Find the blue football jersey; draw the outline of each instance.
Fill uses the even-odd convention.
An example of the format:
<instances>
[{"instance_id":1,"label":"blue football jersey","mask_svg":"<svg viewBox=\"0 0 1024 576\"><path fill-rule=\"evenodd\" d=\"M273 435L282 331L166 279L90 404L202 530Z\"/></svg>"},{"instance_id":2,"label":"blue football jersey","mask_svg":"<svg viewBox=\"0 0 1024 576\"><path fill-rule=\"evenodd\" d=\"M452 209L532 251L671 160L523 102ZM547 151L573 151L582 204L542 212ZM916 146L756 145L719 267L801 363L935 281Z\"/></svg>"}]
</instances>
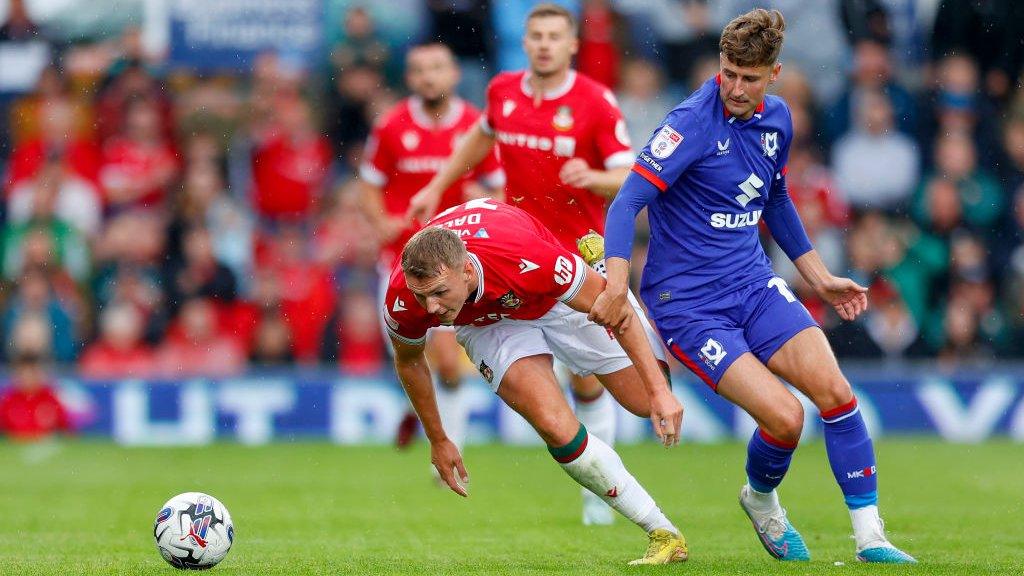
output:
<instances>
[{"instance_id":1,"label":"blue football jersey","mask_svg":"<svg viewBox=\"0 0 1024 576\"><path fill-rule=\"evenodd\" d=\"M774 276L770 262L759 241L758 225L775 189L782 186L792 133L791 113L782 99L769 94L748 121L730 115L719 97L719 79L714 76L668 114L665 121L638 156L632 170L662 191L648 206L651 237L641 290L649 309L670 302L702 303L725 291Z\"/></svg>"}]
</instances>

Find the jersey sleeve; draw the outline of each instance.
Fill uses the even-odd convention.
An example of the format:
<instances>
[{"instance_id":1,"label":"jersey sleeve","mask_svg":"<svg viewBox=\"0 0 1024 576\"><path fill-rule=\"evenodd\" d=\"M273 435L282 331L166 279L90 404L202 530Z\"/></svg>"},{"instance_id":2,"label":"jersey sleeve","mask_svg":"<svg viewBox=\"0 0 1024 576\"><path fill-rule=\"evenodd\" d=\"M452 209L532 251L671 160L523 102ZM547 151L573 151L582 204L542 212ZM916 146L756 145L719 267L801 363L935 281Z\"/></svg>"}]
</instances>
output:
<instances>
[{"instance_id":1,"label":"jersey sleeve","mask_svg":"<svg viewBox=\"0 0 1024 576\"><path fill-rule=\"evenodd\" d=\"M405 290L399 290L392 284L388 290L381 311L388 334L400 342L411 345L421 345L425 343L427 330L433 326L425 310L421 308L412 295Z\"/></svg>"},{"instance_id":2,"label":"jersey sleeve","mask_svg":"<svg viewBox=\"0 0 1024 576\"><path fill-rule=\"evenodd\" d=\"M632 151L630 139L623 115L611 90L605 89L602 95L602 104L599 108L599 116L597 122L596 144L603 160L603 166L605 170L628 167L633 163L635 156Z\"/></svg>"},{"instance_id":3,"label":"jersey sleeve","mask_svg":"<svg viewBox=\"0 0 1024 576\"><path fill-rule=\"evenodd\" d=\"M580 257L572 253L558 243L554 238L546 239L533 237L529 244L516 251L515 263L518 267L517 273L511 276L520 283L520 289L526 294L551 297L563 302L568 302L577 295L585 280L587 267Z\"/></svg>"},{"instance_id":4,"label":"jersey sleeve","mask_svg":"<svg viewBox=\"0 0 1024 576\"><path fill-rule=\"evenodd\" d=\"M382 187L388 183L388 175L394 173L395 159L388 148L387 143L383 138L385 134L385 124L379 122L374 127L366 142L362 162L359 168L359 175L365 181L374 186Z\"/></svg>"},{"instance_id":5,"label":"jersey sleeve","mask_svg":"<svg viewBox=\"0 0 1024 576\"><path fill-rule=\"evenodd\" d=\"M495 132L494 129L493 114L495 114L496 105L495 92L495 80L501 76L497 76L491 80L487 87L485 100L486 106L479 118L478 122L482 130L489 136L494 136Z\"/></svg>"},{"instance_id":6,"label":"jersey sleeve","mask_svg":"<svg viewBox=\"0 0 1024 576\"><path fill-rule=\"evenodd\" d=\"M707 148L704 136L707 132L697 116L692 110L685 109L672 111L666 118L665 122L655 132L638 156L632 168L634 172L650 182L663 192L677 180L683 172L703 156Z\"/></svg>"},{"instance_id":7,"label":"jersey sleeve","mask_svg":"<svg viewBox=\"0 0 1024 576\"><path fill-rule=\"evenodd\" d=\"M764 212L764 219L774 239L790 260L794 260L814 248L813 247L790 196L786 183L786 173L792 135L791 119L787 119L788 135L780 149L776 166Z\"/></svg>"}]
</instances>

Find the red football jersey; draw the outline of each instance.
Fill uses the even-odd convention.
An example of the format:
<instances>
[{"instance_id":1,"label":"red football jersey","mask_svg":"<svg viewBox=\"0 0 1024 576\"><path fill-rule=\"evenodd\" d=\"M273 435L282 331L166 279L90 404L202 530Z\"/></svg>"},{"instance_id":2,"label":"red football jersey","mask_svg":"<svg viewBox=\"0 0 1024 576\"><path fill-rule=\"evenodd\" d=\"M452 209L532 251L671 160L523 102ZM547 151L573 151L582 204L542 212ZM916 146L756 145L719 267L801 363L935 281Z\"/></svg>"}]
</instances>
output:
<instances>
[{"instance_id":1,"label":"red football jersey","mask_svg":"<svg viewBox=\"0 0 1024 576\"><path fill-rule=\"evenodd\" d=\"M580 157L593 169L607 169L632 166L634 159L625 123L613 95L609 89L581 74L571 70L564 85L546 94L540 105L536 108L526 72L501 73L491 81L487 93L487 109L480 123L486 132L495 136L500 152L500 159L507 175L506 200L532 214L548 227L565 246L575 250L575 241L592 230L604 232L605 198L588 190L567 186L560 181L559 172L567 160Z\"/></svg>"},{"instance_id":2,"label":"red football jersey","mask_svg":"<svg viewBox=\"0 0 1024 576\"><path fill-rule=\"evenodd\" d=\"M364 180L383 189L384 205L387 214L394 216L404 215L413 196L429 183L450 157L458 141L480 117L480 111L460 98L453 99L448 113L439 122L425 112L421 98L413 96L404 100L397 105L376 124L367 142L360 174ZM492 152L474 171L465 175L443 194L438 210L442 210L464 202L464 187L470 180L481 180L487 187L498 188L504 186L504 175L498 162L496 153ZM399 254L407 241L420 227L411 222L406 231L382 249L384 256L394 258Z\"/></svg>"},{"instance_id":3,"label":"red football jersey","mask_svg":"<svg viewBox=\"0 0 1024 576\"><path fill-rule=\"evenodd\" d=\"M558 300L569 301L577 294L587 274L587 267L580 258L561 245L556 237L535 218L523 210L489 199L477 199L449 209L435 216L427 225L444 226L457 231L464 241L479 278L479 285L472 301L466 303L455 320L454 325L486 326L507 318L526 320L537 319L549 311ZM397 339L410 344L421 344L429 327L439 326L439 319L421 307L407 286L399 262L392 272L383 311L389 333Z\"/></svg>"}]
</instances>

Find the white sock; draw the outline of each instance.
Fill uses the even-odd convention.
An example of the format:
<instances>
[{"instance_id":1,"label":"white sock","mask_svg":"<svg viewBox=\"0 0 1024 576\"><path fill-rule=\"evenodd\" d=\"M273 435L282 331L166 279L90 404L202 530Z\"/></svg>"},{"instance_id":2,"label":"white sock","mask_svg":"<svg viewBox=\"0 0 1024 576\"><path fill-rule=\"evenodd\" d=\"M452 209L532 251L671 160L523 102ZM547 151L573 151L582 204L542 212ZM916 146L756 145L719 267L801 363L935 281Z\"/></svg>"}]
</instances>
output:
<instances>
[{"instance_id":1,"label":"white sock","mask_svg":"<svg viewBox=\"0 0 1024 576\"><path fill-rule=\"evenodd\" d=\"M616 418L615 404L609 392L602 390L600 396L590 401L575 400L575 412L579 420L586 428L589 433L600 438L606 445L615 446Z\"/></svg>"},{"instance_id":2,"label":"white sock","mask_svg":"<svg viewBox=\"0 0 1024 576\"><path fill-rule=\"evenodd\" d=\"M606 503L621 514L648 532L660 528L669 530L676 534L680 533L661 511L653 499L631 474L626 469L617 453L603 441L592 434L587 434L585 450L575 459L566 463L560 463L563 468L574 480L600 497Z\"/></svg>"},{"instance_id":3,"label":"white sock","mask_svg":"<svg viewBox=\"0 0 1024 576\"><path fill-rule=\"evenodd\" d=\"M746 502L750 508L759 513L764 514L770 513L779 507L779 498L776 490L766 493L757 491L747 484L747 495Z\"/></svg>"},{"instance_id":4,"label":"white sock","mask_svg":"<svg viewBox=\"0 0 1024 576\"><path fill-rule=\"evenodd\" d=\"M884 532L884 526L879 515L877 505L872 505L850 510L851 519L858 552L868 548L882 546L890 546Z\"/></svg>"},{"instance_id":5,"label":"white sock","mask_svg":"<svg viewBox=\"0 0 1024 576\"><path fill-rule=\"evenodd\" d=\"M464 392L461 385L454 388L447 388L443 386L436 386L435 390L438 408L442 423L446 434L461 452L465 442L468 425L468 412L464 398Z\"/></svg>"}]
</instances>

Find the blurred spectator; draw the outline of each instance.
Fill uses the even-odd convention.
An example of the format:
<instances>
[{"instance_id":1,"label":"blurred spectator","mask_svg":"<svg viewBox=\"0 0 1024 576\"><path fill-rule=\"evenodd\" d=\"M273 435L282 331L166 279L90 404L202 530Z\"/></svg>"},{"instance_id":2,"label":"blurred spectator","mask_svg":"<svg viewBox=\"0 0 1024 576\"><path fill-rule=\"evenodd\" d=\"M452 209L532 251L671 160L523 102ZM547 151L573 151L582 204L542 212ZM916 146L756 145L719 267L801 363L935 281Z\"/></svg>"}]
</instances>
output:
<instances>
[{"instance_id":1,"label":"blurred spectator","mask_svg":"<svg viewBox=\"0 0 1024 576\"><path fill-rule=\"evenodd\" d=\"M102 208L98 193L94 186L73 173L68 173L59 161L48 161L37 172L34 178L22 181L11 189L7 199L7 217L13 223L24 223L52 209L54 217L71 225L83 238L93 238L98 232L101 224ZM51 203L53 207L46 207L41 204Z\"/></svg>"},{"instance_id":2,"label":"blurred spectator","mask_svg":"<svg viewBox=\"0 0 1024 576\"><path fill-rule=\"evenodd\" d=\"M45 329L46 357L62 362L68 362L74 360L77 350L77 339L72 319L52 290L49 279L41 270L33 269L28 271L20 278L14 295L7 304L3 313L3 332L12 346L16 346L19 326L25 322L39 320ZM11 353L17 353L15 348Z\"/></svg>"},{"instance_id":3,"label":"blurred spectator","mask_svg":"<svg viewBox=\"0 0 1024 576\"><path fill-rule=\"evenodd\" d=\"M940 2L932 33L932 52L937 59L954 54L966 54L976 59L985 77L986 91L994 97L1002 98L1012 90L1024 59L1024 49L1020 42L1020 32L1024 27L1024 7L1020 2L1013 0L974 1L970 0L945 0Z\"/></svg>"},{"instance_id":4,"label":"blurred spectator","mask_svg":"<svg viewBox=\"0 0 1024 576\"><path fill-rule=\"evenodd\" d=\"M76 106L62 95L41 101L32 106L25 106L26 110L18 113L32 113L37 119L38 128L35 135L17 145L11 155L6 188L9 193L18 185L35 177L46 163L59 163L69 173L93 186L97 186L100 161L99 151L93 143L82 135L76 127Z\"/></svg>"},{"instance_id":5,"label":"blurred spectator","mask_svg":"<svg viewBox=\"0 0 1024 576\"><path fill-rule=\"evenodd\" d=\"M835 144L833 151L833 169L838 183L852 207L858 210L877 209L892 211L902 210L909 199L919 175L918 152L914 143L910 138L894 129L892 108L887 98L879 92L866 92L861 94L856 105L855 127Z\"/></svg>"},{"instance_id":6,"label":"blurred spectator","mask_svg":"<svg viewBox=\"0 0 1024 576\"><path fill-rule=\"evenodd\" d=\"M374 295L364 292L348 292L341 297L337 308L326 325L322 338L320 359L326 362L336 362L344 373L358 375L376 373L384 367L386 358L377 310L377 301Z\"/></svg>"},{"instance_id":7,"label":"blurred spectator","mask_svg":"<svg viewBox=\"0 0 1024 576\"><path fill-rule=\"evenodd\" d=\"M865 39L858 42L854 47L853 58L853 67L846 87L839 98L825 111L823 126L826 143L832 144L850 129L851 119L855 116L857 104L868 93L880 93L887 99L894 118L893 126L905 135L913 136L917 128L916 108L913 96L894 79L891 58L887 47L875 41Z\"/></svg>"},{"instance_id":8,"label":"blurred spectator","mask_svg":"<svg viewBox=\"0 0 1024 576\"><path fill-rule=\"evenodd\" d=\"M84 281L89 274L90 266L88 251L84 240L75 227L60 219L56 213L60 182L58 173L44 172L36 181L32 191L31 213L27 219L19 219L8 222L2 232L3 252L3 275L12 280L18 277L26 270L36 267L50 269L60 269L79 282Z\"/></svg>"},{"instance_id":9,"label":"blurred spectator","mask_svg":"<svg viewBox=\"0 0 1024 576\"><path fill-rule=\"evenodd\" d=\"M333 78L333 84L328 96L327 131L335 154L350 170L357 165L363 144L370 132L372 121L373 102L380 97L384 80L380 71L368 66L356 66L347 70L345 74L337 75Z\"/></svg>"},{"instance_id":10,"label":"blurred spectator","mask_svg":"<svg viewBox=\"0 0 1024 576\"><path fill-rule=\"evenodd\" d=\"M955 185L964 223L976 230L991 230L999 216L1004 205L1001 188L993 176L978 166L976 152L973 141L963 132L953 132L940 137L935 147L935 172L925 177L918 189L915 200L915 213L920 220L925 208L925 192L932 181L937 177L947 180Z\"/></svg>"},{"instance_id":11,"label":"blurred spectator","mask_svg":"<svg viewBox=\"0 0 1024 576\"><path fill-rule=\"evenodd\" d=\"M170 185L178 170L178 162L176 154L169 141L165 140L160 130L158 112L152 101L141 99L130 100L125 113L124 133L109 140L103 148L103 162L100 175L108 211L116 213L127 209L140 208L156 209L162 207Z\"/></svg>"},{"instance_id":12,"label":"blurred spectator","mask_svg":"<svg viewBox=\"0 0 1024 576\"><path fill-rule=\"evenodd\" d=\"M660 55L662 59L661 65L670 82L681 86L685 85L692 79L695 64L710 55L717 57L720 29L716 30L713 16L706 0L617 0L614 5L628 18L634 39L642 44L637 48L644 59Z\"/></svg>"},{"instance_id":13,"label":"blurred spectator","mask_svg":"<svg viewBox=\"0 0 1024 576\"><path fill-rule=\"evenodd\" d=\"M158 262L163 256L166 231L162 221L155 215L145 212L128 212L111 220L96 244L95 254L97 271L93 279L92 291L99 309L105 309L116 304L131 304L143 315L145 327L146 340L155 344L163 336L168 320L165 307L166 295Z\"/></svg>"},{"instance_id":14,"label":"blurred spectator","mask_svg":"<svg viewBox=\"0 0 1024 576\"><path fill-rule=\"evenodd\" d=\"M36 83L40 73L51 60L51 47L39 27L31 19L26 8L24 0L10 0L6 19L0 26L0 60L3 64L0 69L0 125L6 121L6 105L11 95L29 91ZM0 158L7 157L6 141L7 133L3 130L0 134Z\"/></svg>"},{"instance_id":15,"label":"blurred spectator","mask_svg":"<svg viewBox=\"0 0 1024 576\"><path fill-rule=\"evenodd\" d=\"M253 157L254 204L258 214L268 222L299 222L310 216L323 188L331 160L330 146L325 138L315 130L308 105L300 99L286 99L278 103L277 116L280 127L280 133L272 137L257 149Z\"/></svg>"},{"instance_id":16,"label":"blurred spectator","mask_svg":"<svg viewBox=\"0 0 1024 576\"><path fill-rule=\"evenodd\" d=\"M840 0L839 4L841 16L850 46L855 45L862 41L869 41L883 45L888 46L892 39L892 33L890 28L888 11L883 0Z\"/></svg>"},{"instance_id":17,"label":"blurred spectator","mask_svg":"<svg viewBox=\"0 0 1024 576\"><path fill-rule=\"evenodd\" d=\"M934 86L924 96L925 106L921 108L928 111L922 120L918 134L925 146L925 158L930 160L934 153L931 146L944 136L954 132L967 134L972 140L975 148L980 154L981 166L992 167L998 160L998 131L996 126L997 112L991 101L981 95L978 64L967 55L954 54L937 61Z\"/></svg>"},{"instance_id":18,"label":"blurred spectator","mask_svg":"<svg viewBox=\"0 0 1024 576\"><path fill-rule=\"evenodd\" d=\"M177 261L173 260L167 263L165 282L167 297L167 309L171 316L175 315L183 302L197 298L205 298L221 306L231 305L237 297L237 283L234 275L229 268L217 260L209 231L205 227L197 226L186 231L183 240L183 258Z\"/></svg>"},{"instance_id":19,"label":"blurred spectator","mask_svg":"<svg viewBox=\"0 0 1024 576\"><path fill-rule=\"evenodd\" d=\"M340 75L357 66L367 66L381 71L389 58L389 50L386 44L379 39L372 18L364 6L356 5L348 9L344 16L342 27L344 32L343 37L331 50L330 59L336 75Z\"/></svg>"},{"instance_id":20,"label":"blurred spectator","mask_svg":"<svg viewBox=\"0 0 1024 576\"><path fill-rule=\"evenodd\" d=\"M355 179L349 179L340 184L330 198L330 202L323 216L318 219L311 243L313 261L329 270L339 290L343 290L354 281L353 277L363 271L373 275L380 250L380 243L377 234L360 206L361 199L359 184Z\"/></svg>"},{"instance_id":21,"label":"blurred spectator","mask_svg":"<svg viewBox=\"0 0 1024 576\"><path fill-rule=\"evenodd\" d=\"M143 63L138 61L130 61L111 83L101 91L97 101L96 120L97 135L100 142L104 144L110 139L129 131L125 126L132 119L129 109L134 101L144 101L149 103L155 116L151 121L154 125L151 129L155 134L153 138L170 141L174 135L174 125L173 106L165 89L153 76Z\"/></svg>"},{"instance_id":22,"label":"blurred spectator","mask_svg":"<svg viewBox=\"0 0 1024 576\"><path fill-rule=\"evenodd\" d=\"M33 440L49 436L57 432L70 432L71 427L67 412L59 397L46 365L49 355L49 344L46 321L37 317L27 317L16 325L12 339L11 378L9 384L0 395L0 431L11 438L19 440Z\"/></svg>"},{"instance_id":23,"label":"blurred spectator","mask_svg":"<svg viewBox=\"0 0 1024 576\"><path fill-rule=\"evenodd\" d=\"M596 81L612 89L618 88L621 47L628 45L624 23L621 17L614 8L610 0L583 0L580 17L579 34L579 49L576 59L576 69Z\"/></svg>"},{"instance_id":24,"label":"blurred spectator","mask_svg":"<svg viewBox=\"0 0 1024 576\"><path fill-rule=\"evenodd\" d=\"M842 322L829 329L828 335L837 357L844 358L899 360L904 359L917 359L928 356L930 351L913 317L909 312L899 292L890 282L880 278L870 285L870 296L871 306L863 317L854 322Z\"/></svg>"},{"instance_id":25,"label":"blurred spectator","mask_svg":"<svg viewBox=\"0 0 1024 576\"><path fill-rule=\"evenodd\" d=\"M213 304L205 299L196 298L183 303L175 325L169 332L167 338L157 351L158 372L163 376L174 377L197 376L221 377L238 374L244 370L246 357L242 348L236 340L219 332L217 312Z\"/></svg>"},{"instance_id":26,"label":"blurred spectator","mask_svg":"<svg viewBox=\"0 0 1024 576\"><path fill-rule=\"evenodd\" d=\"M290 329L281 314L269 314L263 316L256 327L253 339L252 350L249 356L249 361L259 367L277 367L293 363L295 359Z\"/></svg>"},{"instance_id":27,"label":"blurred spectator","mask_svg":"<svg viewBox=\"0 0 1024 576\"><path fill-rule=\"evenodd\" d=\"M960 365L984 365L990 363L994 358L994 353L990 344L984 341L979 330L979 318L968 302L961 298L954 298L949 301L945 308L943 320L944 333L942 345L938 352L938 361L941 366L950 367Z\"/></svg>"},{"instance_id":28,"label":"blurred spectator","mask_svg":"<svg viewBox=\"0 0 1024 576\"><path fill-rule=\"evenodd\" d=\"M484 107L486 87L493 73L493 52L491 44L494 35L490 21L491 0L427 0L427 7L433 38L449 47L456 56L461 72L458 93L478 107Z\"/></svg>"},{"instance_id":29,"label":"blurred spectator","mask_svg":"<svg viewBox=\"0 0 1024 576\"><path fill-rule=\"evenodd\" d=\"M622 79L616 96L628 129L630 140L634 147L643 146L651 137L656 129L660 127L666 110L672 109L673 104L664 91L664 80L662 72L654 63L644 60L627 60L623 66Z\"/></svg>"},{"instance_id":30,"label":"blurred spectator","mask_svg":"<svg viewBox=\"0 0 1024 576\"><path fill-rule=\"evenodd\" d=\"M87 347L83 353L78 366L82 377L100 379L129 377L134 378L145 378L153 375L156 367L156 359L153 349L143 341L143 317L132 304L120 303L105 309L99 319L100 330L99 339Z\"/></svg>"}]
</instances>

